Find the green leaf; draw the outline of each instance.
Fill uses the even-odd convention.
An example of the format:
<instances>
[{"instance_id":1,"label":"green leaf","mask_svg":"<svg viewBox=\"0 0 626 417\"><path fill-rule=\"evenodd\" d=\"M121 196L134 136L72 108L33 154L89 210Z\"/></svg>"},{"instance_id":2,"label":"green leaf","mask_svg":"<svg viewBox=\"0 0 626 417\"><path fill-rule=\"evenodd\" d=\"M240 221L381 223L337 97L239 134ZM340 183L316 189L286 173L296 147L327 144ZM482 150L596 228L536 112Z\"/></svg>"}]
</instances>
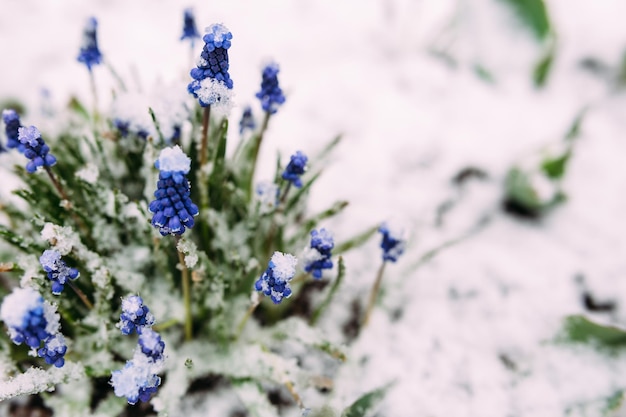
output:
<instances>
[{"instance_id":1,"label":"green leaf","mask_svg":"<svg viewBox=\"0 0 626 417\"><path fill-rule=\"evenodd\" d=\"M541 167L543 171L549 178L556 179L562 179L565 173L566 168L569 160L571 156L571 151L568 149L564 154L553 158L547 158L542 161Z\"/></svg>"},{"instance_id":2,"label":"green leaf","mask_svg":"<svg viewBox=\"0 0 626 417\"><path fill-rule=\"evenodd\" d=\"M572 123L565 136L565 139L570 141L576 139L580 134L582 123L587 112L587 108L583 108L576 117Z\"/></svg>"},{"instance_id":3,"label":"green leaf","mask_svg":"<svg viewBox=\"0 0 626 417\"><path fill-rule=\"evenodd\" d=\"M315 325L321 314L329 305L342 282L345 275L345 265L343 261L343 257L339 256L338 259L338 273L328 294L324 300L314 311L311 316L310 323L312 326Z\"/></svg>"},{"instance_id":4,"label":"green leaf","mask_svg":"<svg viewBox=\"0 0 626 417\"><path fill-rule=\"evenodd\" d=\"M392 383L364 394L351 405L342 412L341 417L365 417L369 411L370 411L382 400L393 383Z\"/></svg>"},{"instance_id":5,"label":"green leaf","mask_svg":"<svg viewBox=\"0 0 626 417\"><path fill-rule=\"evenodd\" d=\"M90 117L89 113L86 108L76 97L72 97L69 102L68 105L69 109L73 111L83 118L84 120L89 121Z\"/></svg>"},{"instance_id":6,"label":"green leaf","mask_svg":"<svg viewBox=\"0 0 626 417\"><path fill-rule=\"evenodd\" d=\"M616 327L599 324L592 321L581 315L574 315L566 317L563 332L556 341L565 342L591 344L610 353L617 353L619 350L626 349L626 330Z\"/></svg>"},{"instance_id":7,"label":"green leaf","mask_svg":"<svg viewBox=\"0 0 626 417\"><path fill-rule=\"evenodd\" d=\"M482 65L477 63L475 64L474 64L472 69L477 77L483 81L489 84L495 84L495 78L494 78L492 73Z\"/></svg>"},{"instance_id":8,"label":"green leaf","mask_svg":"<svg viewBox=\"0 0 626 417\"><path fill-rule=\"evenodd\" d=\"M556 49L552 47L546 52L542 56L536 64L533 70L533 79L535 87L539 88L543 87L546 83L552 67L555 57Z\"/></svg>"},{"instance_id":9,"label":"green leaf","mask_svg":"<svg viewBox=\"0 0 626 417\"><path fill-rule=\"evenodd\" d=\"M500 0L502 1L510 6L523 24L527 27L538 40L543 40L547 38L551 32L551 23L543 0Z\"/></svg>"},{"instance_id":10,"label":"green leaf","mask_svg":"<svg viewBox=\"0 0 626 417\"><path fill-rule=\"evenodd\" d=\"M624 390L618 390L612 395L608 398L606 400L605 406L603 410L603 416L607 417L613 415L613 412L617 410L622 406L624 398Z\"/></svg>"},{"instance_id":11,"label":"green leaf","mask_svg":"<svg viewBox=\"0 0 626 417\"><path fill-rule=\"evenodd\" d=\"M371 227L347 240L340 243L335 246L334 251L335 254L342 254L348 251L361 246L367 242L378 230L379 226L377 225L372 227Z\"/></svg>"},{"instance_id":12,"label":"green leaf","mask_svg":"<svg viewBox=\"0 0 626 417\"><path fill-rule=\"evenodd\" d=\"M152 121L159 137L160 143L165 143L165 140L160 127L160 124L153 109L149 106L148 110Z\"/></svg>"}]
</instances>

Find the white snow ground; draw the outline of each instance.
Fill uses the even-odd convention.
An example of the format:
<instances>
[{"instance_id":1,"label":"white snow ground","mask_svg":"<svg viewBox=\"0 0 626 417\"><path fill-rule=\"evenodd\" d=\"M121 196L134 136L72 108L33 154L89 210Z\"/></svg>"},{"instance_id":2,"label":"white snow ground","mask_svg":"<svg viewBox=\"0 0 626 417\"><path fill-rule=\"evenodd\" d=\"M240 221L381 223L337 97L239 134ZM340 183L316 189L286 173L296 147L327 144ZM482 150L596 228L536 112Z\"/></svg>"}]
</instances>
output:
<instances>
[{"instance_id":1,"label":"white snow ground","mask_svg":"<svg viewBox=\"0 0 626 417\"><path fill-rule=\"evenodd\" d=\"M615 300L620 308L611 320L624 325L626 288L626 222L622 221L625 209L626 155L626 98L580 68L579 61L591 55L616 65L626 44L626 3L619 1L552 0L547 3L559 38L557 59L546 89L534 90L529 74L541 50L497 0L277 1L180 2L163 0L67 1L0 1L0 98L18 97L36 108L42 86L50 90L53 102L61 107L71 93L89 98L87 71L75 61L84 19L94 14L99 20L100 48L123 77L139 79L146 92L158 84L184 79L191 59L185 44L179 43L183 7L193 5L201 26L223 21L234 34L230 68L239 104L254 103L262 60L273 57L281 66L280 80L289 100L272 121L264 148L260 179L269 174L277 147L284 155L297 150L314 151L339 131L346 137L314 195L312 210L322 208L338 198L352 202L340 221L329 224L338 238L395 215L408 223L412 238L407 255L386 270L384 297L369 326L354 344L349 361L340 371L332 401L343 406L367 390L397 381L380 408L379 416L517 416L600 415L583 407L626 387L626 357L606 358L587 348L568 348L551 344L564 316L584 312L575 275L584 274L586 284L597 298ZM516 219L501 213L502 179L508 165L539 147L559 140L578 111L590 105L565 184L570 199L539 223ZM373 241L361 251L348 255L346 287L321 325L332 330L355 294L366 297L378 264L378 242ZM410 268L425 251L467 232L485 215L491 220L483 229L417 270ZM469 183L461 194L449 182L460 169L470 165L485 169L490 178ZM438 228L434 224L436 207L458 194L459 202ZM447 44L458 65L453 69L428 50ZM103 68L95 71L103 103L113 80ZM493 86L480 80L471 69L478 62L491 71L496 81ZM34 123L38 116L34 110L28 119ZM506 356L514 370L503 365Z\"/></svg>"}]
</instances>

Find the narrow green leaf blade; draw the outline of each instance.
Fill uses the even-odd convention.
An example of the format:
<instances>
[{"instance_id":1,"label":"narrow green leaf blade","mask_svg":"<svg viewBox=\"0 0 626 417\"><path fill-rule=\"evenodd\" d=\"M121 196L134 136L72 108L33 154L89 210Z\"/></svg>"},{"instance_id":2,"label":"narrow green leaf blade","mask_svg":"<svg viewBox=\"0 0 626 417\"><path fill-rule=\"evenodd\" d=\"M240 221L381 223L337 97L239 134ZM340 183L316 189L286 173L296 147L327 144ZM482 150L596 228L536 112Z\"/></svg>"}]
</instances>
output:
<instances>
[{"instance_id":1,"label":"narrow green leaf blade","mask_svg":"<svg viewBox=\"0 0 626 417\"><path fill-rule=\"evenodd\" d=\"M358 399L351 405L342 412L341 417L365 417L369 411L370 411L384 398L389 388L394 384L388 384L382 387L366 393Z\"/></svg>"},{"instance_id":2,"label":"narrow green leaf blade","mask_svg":"<svg viewBox=\"0 0 626 417\"><path fill-rule=\"evenodd\" d=\"M500 0L502 1L510 6L519 19L531 32L538 40L544 40L551 32L551 24L546 7L543 0Z\"/></svg>"},{"instance_id":3,"label":"narrow green leaf blade","mask_svg":"<svg viewBox=\"0 0 626 417\"><path fill-rule=\"evenodd\" d=\"M626 350L626 330L616 327L599 324L592 321L581 315L574 315L566 317L563 332L557 339L557 341L575 343L592 344L611 353L615 353L619 350Z\"/></svg>"}]
</instances>

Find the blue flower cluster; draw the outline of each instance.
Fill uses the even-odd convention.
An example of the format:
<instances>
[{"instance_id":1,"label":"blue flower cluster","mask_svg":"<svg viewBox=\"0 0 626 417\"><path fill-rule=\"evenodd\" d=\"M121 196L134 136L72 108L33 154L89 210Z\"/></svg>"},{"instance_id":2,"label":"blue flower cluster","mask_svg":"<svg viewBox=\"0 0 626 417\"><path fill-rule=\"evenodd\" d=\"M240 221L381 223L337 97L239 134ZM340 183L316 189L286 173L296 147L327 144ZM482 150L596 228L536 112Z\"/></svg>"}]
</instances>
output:
<instances>
[{"instance_id":1,"label":"blue flower cluster","mask_svg":"<svg viewBox=\"0 0 626 417\"><path fill-rule=\"evenodd\" d=\"M52 292L54 295L58 295L63 291L65 283L69 280L76 280L79 276L79 271L74 268L68 267L66 263L61 259L61 255L58 251L51 249L53 250L45 250L39 259L42 266L48 277L52 283Z\"/></svg>"},{"instance_id":2,"label":"blue flower cluster","mask_svg":"<svg viewBox=\"0 0 626 417\"><path fill-rule=\"evenodd\" d=\"M97 21L94 17L88 18L88 20L84 28L82 42L77 60L86 65L89 71L91 71L93 66L100 64L102 61L102 55L98 47L97 36Z\"/></svg>"},{"instance_id":3,"label":"blue flower cluster","mask_svg":"<svg viewBox=\"0 0 626 417\"><path fill-rule=\"evenodd\" d=\"M125 137L132 133L136 134L137 136L145 140L149 136L149 132L145 129L141 128L134 132L131 128L131 122L126 120L119 119L118 117L113 120L113 125L117 128L121 136Z\"/></svg>"},{"instance_id":4,"label":"blue flower cluster","mask_svg":"<svg viewBox=\"0 0 626 417\"><path fill-rule=\"evenodd\" d=\"M379 227L379 231L382 235L382 240L380 246L383 250L383 261L387 261L396 262L399 257L403 254L406 245L406 241L403 230L397 227L392 227L388 224L384 224Z\"/></svg>"},{"instance_id":5,"label":"blue flower cluster","mask_svg":"<svg viewBox=\"0 0 626 417\"><path fill-rule=\"evenodd\" d=\"M240 130L240 134L242 134L247 130L254 130L256 127L256 123L250 106L246 106L243 112L239 125Z\"/></svg>"},{"instance_id":6,"label":"blue flower cluster","mask_svg":"<svg viewBox=\"0 0 626 417\"><path fill-rule=\"evenodd\" d=\"M188 92L198 99L201 106L204 107L217 103L233 88L233 83L228 72L229 66L228 50L231 46L232 33L222 24L214 24L207 28L207 33L202 37L205 43L200 57L197 63L197 67L191 70L190 75L194 80L188 84Z\"/></svg>"},{"instance_id":7,"label":"blue flower cluster","mask_svg":"<svg viewBox=\"0 0 626 417\"><path fill-rule=\"evenodd\" d=\"M275 304L279 304L283 298L288 298L292 293L289 283L296 273L297 258L290 254L285 254L275 251L268 264L268 268L255 283L255 289L270 297Z\"/></svg>"},{"instance_id":8,"label":"blue flower cluster","mask_svg":"<svg viewBox=\"0 0 626 417\"><path fill-rule=\"evenodd\" d=\"M53 155L49 153L50 149L42 139L41 134L35 126L31 126L29 127L20 127L18 130L18 138L20 142L24 147L24 155L30 160L26 166L26 170L30 173L34 173L39 167L46 166L52 166L56 163L56 159Z\"/></svg>"},{"instance_id":9,"label":"blue flower cluster","mask_svg":"<svg viewBox=\"0 0 626 417\"><path fill-rule=\"evenodd\" d=\"M307 156L300 151L298 151L293 155L291 156L290 161L282 174L282 178L294 184L298 188L302 187L301 175L303 175L306 170L306 165L308 160Z\"/></svg>"},{"instance_id":10,"label":"blue flower cluster","mask_svg":"<svg viewBox=\"0 0 626 417\"><path fill-rule=\"evenodd\" d=\"M112 371L111 384L114 388L115 395L119 397L126 397L128 403L132 405L139 401L147 402L156 391L161 382L161 378L157 374L161 371L165 358L164 354L165 344L160 335L151 328L154 323L154 318L147 307L143 305L143 300L138 295L132 295L122 300L122 312L118 326L124 335L130 335L135 329L139 335L138 345L132 359L127 361L123 369Z\"/></svg>"},{"instance_id":11,"label":"blue flower cluster","mask_svg":"<svg viewBox=\"0 0 626 417\"><path fill-rule=\"evenodd\" d=\"M64 337L60 332L59 316L52 305L44 301L40 294L32 288L18 288L4 298L0 311L0 317L8 327L10 338L15 344L19 345L25 342L30 347L37 350L39 356L45 359L46 363L59 367L63 366L65 362L64 358L67 348ZM40 348L42 341L44 346Z\"/></svg>"},{"instance_id":12,"label":"blue flower cluster","mask_svg":"<svg viewBox=\"0 0 626 417\"><path fill-rule=\"evenodd\" d=\"M277 64L272 62L263 68L262 76L261 89L255 96L261 101L261 105L264 111L273 114L277 112L279 106L285 102L285 97L279 85L277 75L279 71L279 68Z\"/></svg>"},{"instance_id":13,"label":"blue flower cluster","mask_svg":"<svg viewBox=\"0 0 626 417\"><path fill-rule=\"evenodd\" d=\"M334 246L334 240L332 234L324 228L311 231L311 235L310 248L304 252L305 264L304 268L305 272L310 273L316 279L320 279L322 276L322 269L332 269L333 265L331 258L331 252Z\"/></svg>"},{"instance_id":14,"label":"blue flower cluster","mask_svg":"<svg viewBox=\"0 0 626 417\"><path fill-rule=\"evenodd\" d=\"M19 140L18 135L18 129L22 127L18 113L12 109L5 109L2 113L2 117L5 125L5 131L7 138L7 147L11 149L16 148L20 152L24 152L24 147Z\"/></svg>"},{"instance_id":15,"label":"blue flower cluster","mask_svg":"<svg viewBox=\"0 0 626 417\"><path fill-rule=\"evenodd\" d=\"M200 35L197 29L195 18L194 14L192 9L188 8L184 10L184 18L183 33L180 39L181 40L189 39L191 43L192 49L196 39L200 38Z\"/></svg>"},{"instance_id":16,"label":"blue flower cluster","mask_svg":"<svg viewBox=\"0 0 626 417\"><path fill-rule=\"evenodd\" d=\"M135 332L140 333L145 328L151 327L154 323L154 317L147 307L143 304L143 300L140 296L132 295L122 300L122 311L118 325L122 334L129 335Z\"/></svg>"},{"instance_id":17,"label":"blue flower cluster","mask_svg":"<svg viewBox=\"0 0 626 417\"><path fill-rule=\"evenodd\" d=\"M193 217L199 214L198 207L190 200L190 186L186 176L190 169L190 160L177 144L173 147L164 148L161 152L159 158L155 163L156 168L160 170L157 189L154 193L155 199L149 205L149 210L154 214L151 222L153 226L159 228L159 232L164 236L171 234L182 235L186 229L193 227L194 223Z\"/></svg>"}]
</instances>

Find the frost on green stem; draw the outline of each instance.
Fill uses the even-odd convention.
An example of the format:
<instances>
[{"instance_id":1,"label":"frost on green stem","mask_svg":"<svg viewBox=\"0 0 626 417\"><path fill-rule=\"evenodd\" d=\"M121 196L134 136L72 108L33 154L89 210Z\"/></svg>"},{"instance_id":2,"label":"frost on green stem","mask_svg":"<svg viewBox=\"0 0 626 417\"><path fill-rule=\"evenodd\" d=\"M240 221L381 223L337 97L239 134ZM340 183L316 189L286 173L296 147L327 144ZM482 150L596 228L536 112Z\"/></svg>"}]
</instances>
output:
<instances>
[{"instance_id":1,"label":"frost on green stem","mask_svg":"<svg viewBox=\"0 0 626 417\"><path fill-rule=\"evenodd\" d=\"M81 169L75 172L75 176L85 182L93 185L97 183L99 176L99 170L97 166L93 163L89 161L86 166Z\"/></svg>"},{"instance_id":2,"label":"frost on green stem","mask_svg":"<svg viewBox=\"0 0 626 417\"><path fill-rule=\"evenodd\" d=\"M80 242L79 236L75 233L71 227L67 227L59 226L49 222L46 222L41 232L41 237L55 247L56 250L63 256L64 256L71 252L73 248L79 244Z\"/></svg>"},{"instance_id":3,"label":"frost on green stem","mask_svg":"<svg viewBox=\"0 0 626 417\"><path fill-rule=\"evenodd\" d=\"M17 257L17 266L24 271L22 275L20 282L20 286L24 287L36 285L35 282L39 283L40 280L38 280L41 276L41 266L37 257L37 256L30 254L24 254Z\"/></svg>"},{"instance_id":4,"label":"frost on green stem","mask_svg":"<svg viewBox=\"0 0 626 417\"><path fill-rule=\"evenodd\" d=\"M68 362L61 368L52 367L46 370L39 368L31 367L25 373L0 381L0 401L20 395L28 395L46 391L53 391L56 384L65 383L71 380L77 380L85 377L84 369L82 365L78 363Z\"/></svg>"},{"instance_id":5,"label":"frost on green stem","mask_svg":"<svg viewBox=\"0 0 626 417\"><path fill-rule=\"evenodd\" d=\"M192 241L185 238L181 238L178 242L177 247L178 251L179 251L185 255L185 263L187 267L191 269L197 264L198 260L198 253L196 244Z\"/></svg>"}]
</instances>

